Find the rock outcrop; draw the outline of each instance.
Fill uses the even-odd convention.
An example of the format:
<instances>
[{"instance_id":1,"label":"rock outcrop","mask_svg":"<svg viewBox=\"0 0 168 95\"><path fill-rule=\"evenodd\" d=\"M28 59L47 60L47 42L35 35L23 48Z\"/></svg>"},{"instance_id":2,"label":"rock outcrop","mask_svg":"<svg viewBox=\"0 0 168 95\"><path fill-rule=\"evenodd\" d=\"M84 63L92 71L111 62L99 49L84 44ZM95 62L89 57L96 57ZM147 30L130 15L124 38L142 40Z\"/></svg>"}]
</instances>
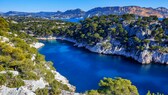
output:
<instances>
[{"instance_id":1,"label":"rock outcrop","mask_svg":"<svg viewBox=\"0 0 168 95\"><path fill-rule=\"evenodd\" d=\"M0 87L0 95L36 95L35 93L35 89L36 91L39 87L39 89L45 88L48 84L43 78L38 79L40 80L23 80L25 84L25 86L22 86L18 88L11 88L4 86L4 85ZM55 76L55 79L63 84L67 85L72 92L66 91L65 90L61 92L64 93L74 93L74 92L76 88L70 84L68 80L58 72L53 70L52 71ZM11 72L14 76L18 75L18 72L16 71L8 71ZM7 72L5 71L1 71L0 73L4 73L3 74Z\"/></svg>"},{"instance_id":2,"label":"rock outcrop","mask_svg":"<svg viewBox=\"0 0 168 95\"><path fill-rule=\"evenodd\" d=\"M122 47L114 46L110 49L106 50L102 48L99 44L95 45L94 47L90 47L86 46L85 48L86 48L91 51L94 52L105 54L111 54L122 55L126 57L130 57L134 59L143 64L148 64L152 62L166 64L168 64L168 53L163 53L156 51L152 51L152 52L148 50L140 51L136 51L126 52L126 50Z\"/></svg>"},{"instance_id":3,"label":"rock outcrop","mask_svg":"<svg viewBox=\"0 0 168 95\"><path fill-rule=\"evenodd\" d=\"M37 49L43 46L44 46L44 44L39 42L36 42L32 44L29 46L36 48Z\"/></svg>"},{"instance_id":4,"label":"rock outcrop","mask_svg":"<svg viewBox=\"0 0 168 95\"><path fill-rule=\"evenodd\" d=\"M103 48L102 43L104 42L98 43L97 44L93 46L89 46L89 45L83 43L79 43L73 39L69 38L60 37L56 37L56 39L69 41L70 42L74 43L74 46L80 47L84 47L85 48L92 52L106 54L112 54L121 55L123 56L132 58L140 63L145 64L149 64L153 62L155 63L168 64L168 53L164 53L157 51L148 51L150 50L136 51L134 50L129 52L123 47L116 41L112 41L112 45L113 43L112 47L108 48L110 49Z\"/></svg>"}]
</instances>

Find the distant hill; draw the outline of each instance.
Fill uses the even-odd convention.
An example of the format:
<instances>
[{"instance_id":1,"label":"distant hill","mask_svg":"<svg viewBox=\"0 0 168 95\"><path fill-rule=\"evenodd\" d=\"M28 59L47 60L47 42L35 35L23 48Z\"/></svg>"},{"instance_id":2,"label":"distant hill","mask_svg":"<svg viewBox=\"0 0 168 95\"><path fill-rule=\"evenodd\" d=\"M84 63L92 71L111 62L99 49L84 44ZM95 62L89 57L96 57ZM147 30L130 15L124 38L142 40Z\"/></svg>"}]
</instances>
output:
<instances>
[{"instance_id":1,"label":"distant hill","mask_svg":"<svg viewBox=\"0 0 168 95\"><path fill-rule=\"evenodd\" d=\"M106 15L113 14L117 15L128 14L126 13L130 14L134 14L140 16L148 16L155 15L159 17L159 18L168 17L168 9L162 7L154 9L155 8L147 8L136 6L127 6L123 7L100 7L92 9L86 12L86 13L89 17L90 14L90 16L97 15Z\"/></svg>"},{"instance_id":2,"label":"distant hill","mask_svg":"<svg viewBox=\"0 0 168 95\"><path fill-rule=\"evenodd\" d=\"M94 8L90 10L86 11L84 11L80 9L68 10L64 12L59 11L55 12L35 12L37 13L30 12L32 13L27 12L23 12L11 11L4 13L0 13L3 16L22 16L35 17L39 17L51 19L72 18L84 18L94 16L108 15L113 14L117 15L128 14L134 14L138 16L149 16L154 15L159 17L160 18L168 18L168 9L163 7L153 8L150 7L150 8L141 7L137 6L126 6L122 7L117 6L113 7L100 7Z\"/></svg>"}]
</instances>

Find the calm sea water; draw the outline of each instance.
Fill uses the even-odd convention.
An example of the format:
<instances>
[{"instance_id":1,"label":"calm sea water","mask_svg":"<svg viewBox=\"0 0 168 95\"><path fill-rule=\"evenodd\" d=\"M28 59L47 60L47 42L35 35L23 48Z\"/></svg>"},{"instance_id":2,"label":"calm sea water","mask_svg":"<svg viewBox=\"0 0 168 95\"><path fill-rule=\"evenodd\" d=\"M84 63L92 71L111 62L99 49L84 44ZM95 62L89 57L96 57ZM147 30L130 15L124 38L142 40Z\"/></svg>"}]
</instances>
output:
<instances>
[{"instance_id":1,"label":"calm sea water","mask_svg":"<svg viewBox=\"0 0 168 95\"><path fill-rule=\"evenodd\" d=\"M46 45L40 49L39 50L40 53L45 55L47 61L52 61L56 70L66 77L70 82L73 85L77 87L76 91L79 92L85 92L86 90L97 89L99 81L105 77L111 77L109 78L120 77L125 78L131 80L133 84L137 87L139 92L141 95L145 95L149 89L152 92L161 92L167 94L168 94L168 66L164 65L159 65L155 64L149 65L142 65L137 62L127 58L119 56L105 55L89 52L89 51L82 48L78 48L73 46L73 44L65 41L56 40L58 41L52 40L54 41L41 41Z\"/></svg>"},{"instance_id":2,"label":"calm sea water","mask_svg":"<svg viewBox=\"0 0 168 95\"><path fill-rule=\"evenodd\" d=\"M72 18L70 19L59 19L61 20L69 22L78 23L79 23L80 20L83 20L83 18Z\"/></svg>"}]
</instances>

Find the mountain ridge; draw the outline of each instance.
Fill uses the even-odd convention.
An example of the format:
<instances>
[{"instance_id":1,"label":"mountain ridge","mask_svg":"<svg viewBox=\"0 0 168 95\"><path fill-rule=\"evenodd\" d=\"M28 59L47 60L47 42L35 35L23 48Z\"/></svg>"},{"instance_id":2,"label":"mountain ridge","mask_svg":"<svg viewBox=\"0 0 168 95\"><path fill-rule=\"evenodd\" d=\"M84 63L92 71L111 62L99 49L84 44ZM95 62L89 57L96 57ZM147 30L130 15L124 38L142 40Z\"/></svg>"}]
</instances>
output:
<instances>
[{"instance_id":1,"label":"mountain ridge","mask_svg":"<svg viewBox=\"0 0 168 95\"><path fill-rule=\"evenodd\" d=\"M25 12L11 11L0 13L1 16L20 16L35 17L39 17L51 19L55 19L68 18L84 18L94 16L108 15L112 14L116 15L129 14L134 14L138 16L152 16L154 15L160 18L168 18L168 9L164 7L160 7L156 8L148 7L132 6L121 6L123 7L117 6L113 6L111 7L99 7L93 8L87 11L84 11L78 8L77 9L73 9L67 10L63 12L62 11L50 12L41 11L39 12Z\"/></svg>"}]
</instances>

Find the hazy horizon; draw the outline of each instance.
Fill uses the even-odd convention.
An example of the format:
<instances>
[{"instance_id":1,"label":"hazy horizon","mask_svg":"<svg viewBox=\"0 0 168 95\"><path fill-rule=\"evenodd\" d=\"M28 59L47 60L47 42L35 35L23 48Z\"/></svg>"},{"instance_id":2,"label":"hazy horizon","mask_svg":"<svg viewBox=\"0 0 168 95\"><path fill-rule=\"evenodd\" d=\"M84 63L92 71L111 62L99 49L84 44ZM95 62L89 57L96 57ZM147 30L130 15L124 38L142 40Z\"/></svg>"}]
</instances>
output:
<instances>
[{"instance_id":1,"label":"hazy horizon","mask_svg":"<svg viewBox=\"0 0 168 95\"><path fill-rule=\"evenodd\" d=\"M55 11L42 11L44 10L38 11L19 11L13 10L5 11L6 12L12 11L17 12L26 12L30 13L43 12L56 12L61 11L59 12L64 12L68 10L70 10L81 9L82 11L86 11L85 12L90 10L91 9L86 10L84 10L80 8L77 8L73 9L68 9L64 11L57 10ZM107 7L127 7L125 6L104 6ZM154 7L143 7L145 8L154 8L155 9ZM138 6L136 5L127 5L130 6ZM94 8L98 8L99 7L94 7ZM4 11L0 11L0 12L4 12ZM143 6L140 6L138 7L142 7ZM102 7L100 8L105 8L103 7ZM158 7L155 8L159 8L160 7ZM164 8L167 8L168 9L167 7ZM93 9L92 7L91 10L92 9ZM161 7L162 7L162 6L161 5Z\"/></svg>"},{"instance_id":2,"label":"hazy horizon","mask_svg":"<svg viewBox=\"0 0 168 95\"><path fill-rule=\"evenodd\" d=\"M166 0L160 0L160 2L158 2L158 0L149 1L145 0L141 0L139 3L139 0L124 0L126 1L120 0L116 0L118 1L112 0L80 0L82 1L74 0L69 1L67 0L56 1L52 0L48 1L49 0L31 0L27 1L21 0L13 1L15 0L1 0L0 3L1 4L0 8L0 12L16 11L23 12L53 12L60 11L65 12L63 11L74 9L78 9L78 8L84 11L87 11L93 8L100 7L110 7L119 6L123 7L124 6L137 6L149 8L150 7L155 8L159 7L163 7L168 8L168 1ZM5 6L8 5L10 6Z\"/></svg>"}]
</instances>

